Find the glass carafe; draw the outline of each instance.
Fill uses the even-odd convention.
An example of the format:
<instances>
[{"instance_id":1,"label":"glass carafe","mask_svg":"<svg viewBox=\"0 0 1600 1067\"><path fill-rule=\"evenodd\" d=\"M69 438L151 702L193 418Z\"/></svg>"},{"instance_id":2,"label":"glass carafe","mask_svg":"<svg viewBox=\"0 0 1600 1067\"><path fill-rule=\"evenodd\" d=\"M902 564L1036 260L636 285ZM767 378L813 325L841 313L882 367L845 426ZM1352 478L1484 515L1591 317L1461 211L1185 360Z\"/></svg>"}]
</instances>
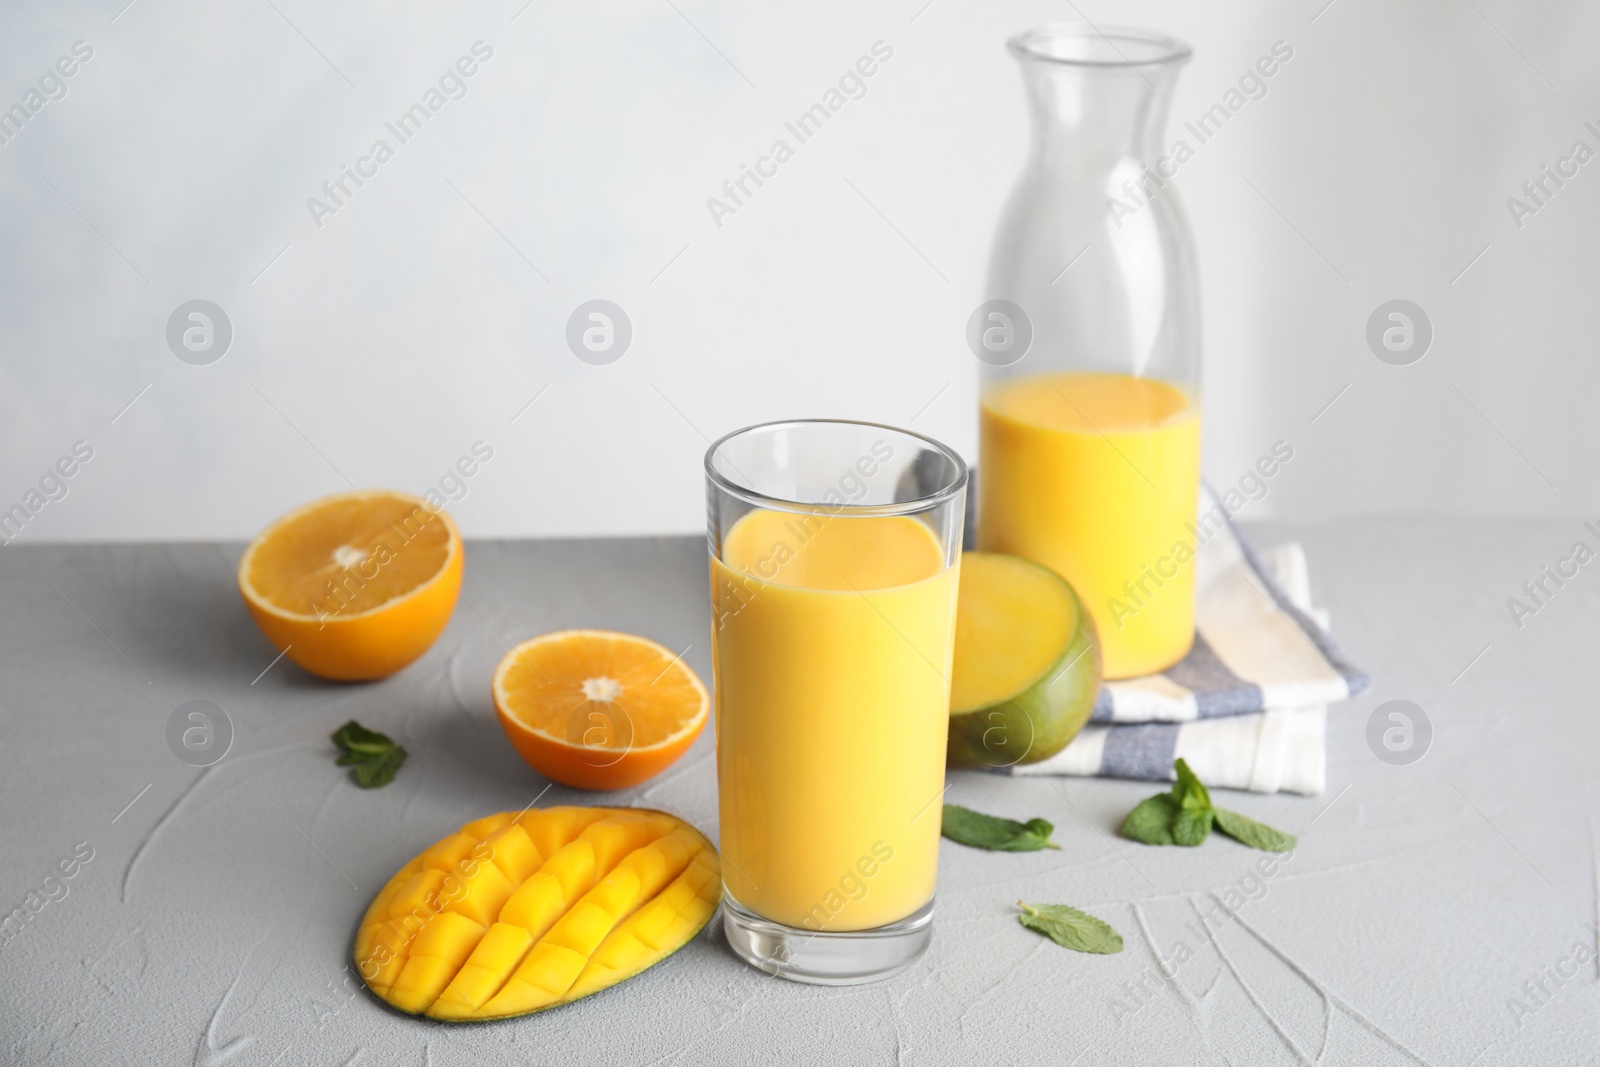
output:
<instances>
[{"instance_id":1,"label":"glass carafe","mask_svg":"<svg viewBox=\"0 0 1600 1067\"><path fill-rule=\"evenodd\" d=\"M1008 43L1021 68L1033 119L1033 150L1006 206L993 248L986 297L969 326L969 340L984 363L980 412L978 543L980 549L1018 554L1049 566L1071 582L1100 631L1106 678L1124 678L1161 671L1186 656L1194 635L1194 560L1200 437L1200 345L1197 273L1191 234L1171 180L1191 151L1182 141L1163 149L1162 138L1177 73L1191 54L1185 43L1143 31L1062 26L1025 32Z\"/></svg>"}]
</instances>

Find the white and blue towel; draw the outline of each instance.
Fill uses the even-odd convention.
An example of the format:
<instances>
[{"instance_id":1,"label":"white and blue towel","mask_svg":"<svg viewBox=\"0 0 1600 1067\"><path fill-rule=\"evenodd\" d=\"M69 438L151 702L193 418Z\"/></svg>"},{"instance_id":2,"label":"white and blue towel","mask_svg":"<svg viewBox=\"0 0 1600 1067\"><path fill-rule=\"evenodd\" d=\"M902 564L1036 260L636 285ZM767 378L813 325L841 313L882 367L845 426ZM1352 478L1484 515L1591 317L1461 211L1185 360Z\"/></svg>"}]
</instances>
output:
<instances>
[{"instance_id":1,"label":"white and blue towel","mask_svg":"<svg viewBox=\"0 0 1600 1067\"><path fill-rule=\"evenodd\" d=\"M1290 543L1258 555L1207 492L1211 535L1200 542L1196 554L1196 640L1186 659L1161 674L1105 683L1089 723L1064 751L1042 762L1008 768L1011 774L1096 776L1171 781L1174 758L1183 757L1208 786L1263 792L1321 793L1326 785L1326 706L1364 690L1369 678L1348 661L1328 633L1328 618L1312 607L1306 557L1300 544Z\"/></svg>"}]
</instances>

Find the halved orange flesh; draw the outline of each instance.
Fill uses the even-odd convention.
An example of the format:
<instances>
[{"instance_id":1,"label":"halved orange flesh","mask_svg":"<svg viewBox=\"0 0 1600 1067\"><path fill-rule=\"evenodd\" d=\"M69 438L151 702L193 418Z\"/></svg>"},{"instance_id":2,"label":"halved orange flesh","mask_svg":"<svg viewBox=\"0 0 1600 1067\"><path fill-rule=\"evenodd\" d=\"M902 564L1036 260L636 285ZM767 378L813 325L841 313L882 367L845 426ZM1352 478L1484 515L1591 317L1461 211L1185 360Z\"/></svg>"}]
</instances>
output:
<instances>
[{"instance_id":1,"label":"halved orange flesh","mask_svg":"<svg viewBox=\"0 0 1600 1067\"><path fill-rule=\"evenodd\" d=\"M375 995L401 1011L449 1021L482 1021L543 1011L610 987L652 966L688 943L711 918L721 897L720 865L715 847L691 825L671 815L649 809L560 807L495 814L466 825L404 865L374 898L359 927L353 957L357 972Z\"/></svg>"},{"instance_id":2,"label":"halved orange flesh","mask_svg":"<svg viewBox=\"0 0 1600 1067\"><path fill-rule=\"evenodd\" d=\"M241 559L238 572L240 590L249 611L266 636L293 661L314 674L338 680L367 680L392 674L424 653L448 623L458 597L463 553L459 534L450 516L418 497L394 491L368 490L321 498L280 517L252 542Z\"/></svg>"},{"instance_id":3,"label":"halved orange flesh","mask_svg":"<svg viewBox=\"0 0 1600 1067\"><path fill-rule=\"evenodd\" d=\"M639 636L606 631L568 630L537 637L516 647L500 662L493 680L494 701L502 727L519 754L540 773L569 786L603 791L626 788L648 779L676 760L694 741L706 722L710 700L705 686L681 658L659 644Z\"/></svg>"}]
</instances>

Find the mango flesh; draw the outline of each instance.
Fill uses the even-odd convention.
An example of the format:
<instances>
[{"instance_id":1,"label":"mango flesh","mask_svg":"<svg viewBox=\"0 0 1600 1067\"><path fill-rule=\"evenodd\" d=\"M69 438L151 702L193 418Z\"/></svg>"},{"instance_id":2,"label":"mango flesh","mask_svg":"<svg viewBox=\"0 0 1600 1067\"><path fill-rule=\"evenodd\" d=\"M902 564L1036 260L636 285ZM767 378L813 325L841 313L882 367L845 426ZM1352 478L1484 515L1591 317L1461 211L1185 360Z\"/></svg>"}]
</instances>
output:
<instances>
[{"instance_id":1,"label":"mango flesh","mask_svg":"<svg viewBox=\"0 0 1600 1067\"><path fill-rule=\"evenodd\" d=\"M715 847L691 825L665 813L645 809L559 807L488 816L439 841L401 868L372 900L357 934L353 958L358 973L375 995L400 1011L451 1021L479 1021L528 1014L579 999L627 979L681 948L709 921L721 898L720 865Z\"/></svg>"},{"instance_id":2,"label":"mango flesh","mask_svg":"<svg viewBox=\"0 0 1600 1067\"><path fill-rule=\"evenodd\" d=\"M1060 752L1082 728L1092 713L1102 678L1099 639L1092 619L1069 584L1051 570L1019 557L997 553L967 552L962 556L953 665L947 760L954 767L993 768L1039 762Z\"/></svg>"}]
</instances>

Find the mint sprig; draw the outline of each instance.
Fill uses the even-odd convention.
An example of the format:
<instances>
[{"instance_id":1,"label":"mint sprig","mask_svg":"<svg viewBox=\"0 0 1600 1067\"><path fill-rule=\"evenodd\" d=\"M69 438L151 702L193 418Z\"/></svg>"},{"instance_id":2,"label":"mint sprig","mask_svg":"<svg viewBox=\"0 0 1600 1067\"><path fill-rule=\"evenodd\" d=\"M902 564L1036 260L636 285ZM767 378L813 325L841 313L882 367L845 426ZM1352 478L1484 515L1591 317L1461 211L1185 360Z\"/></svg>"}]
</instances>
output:
<instances>
[{"instance_id":1,"label":"mint sprig","mask_svg":"<svg viewBox=\"0 0 1600 1067\"><path fill-rule=\"evenodd\" d=\"M1207 789L1183 759L1175 760L1176 783L1169 792L1155 795L1141 802L1125 819L1119 831L1124 837L1150 845L1175 845L1195 847L1201 844L1214 828L1249 847L1276 852L1290 851L1297 845L1296 837L1234 812L1213 806Z\"/></svg>"},{"instance_id":2,"label":"mint sprig","mask_svg":"<svg viewBox=\"0 0 1600 1067\"><path fill-rule=\"evenodd\" d=\"M407 751L383 733L366 729L351 719L331 735L332 742L343 752L336 765L353 767L353 776L358 786L365 789L376 788L389 784L407 756Z\"/></svg>"},{"instance_id":3,"label":"mint sprig","mask_svg":"<svg viewBox=\"0 0 1600 1067\"><path fill-rule=\"evenodd\" d=\"M1032 818L1025 823L986 814L952 804L944 804L941 831L943 836L964 845L989 850L1012 851L1033 851L1045 848L1060 849L1050 838L1054 825L1041 818Z\"/></svg>"},{"instance_id":4,"label":"mint sprig","mask_svg":"<svg viewBox=\"0 0 1600 1067\"><path fill-rule=\"evenodd\" d=\"M1250 847L1266 851L1283 852L1293 850L1298 840L1293 836L1239 814L1222 809L1216 809L1216 829Z\"/></svg>"}]
</instances>

